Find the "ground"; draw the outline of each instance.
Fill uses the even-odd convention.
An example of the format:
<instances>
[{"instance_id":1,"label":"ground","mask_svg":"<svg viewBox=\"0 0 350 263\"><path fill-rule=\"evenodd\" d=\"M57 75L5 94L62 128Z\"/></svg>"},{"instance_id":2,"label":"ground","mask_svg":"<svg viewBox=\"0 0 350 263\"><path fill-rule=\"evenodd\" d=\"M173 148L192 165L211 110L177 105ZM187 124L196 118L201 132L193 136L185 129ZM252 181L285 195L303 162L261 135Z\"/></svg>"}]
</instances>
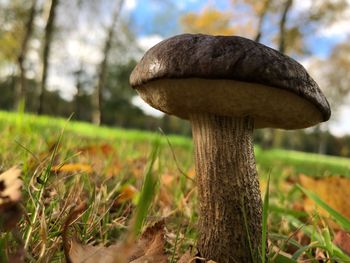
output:
<instances>
[{"instance_id":1,"label":"ground","mask_svg":"<svg viewBox=\"0 0 350 263\"><path fill-rule=\"evenodd\" d=\"M197 212L195 177L193 165L191 139L178 136L165 135L157 131L153 133L95 126L68 120L17 113L0 112L0 152L1 170L5 171L16 164L20 168L23 182L22 196L19 202L19 223L11 216L16 226L6 228L1 234L0 248L3 258L16 254L24 254L27 261L42 262L61 262L65 259L64 251L65 243L75 238L79 244L101 244L107 246L121 241L133 231L135 238L148 227L165 218L165 234L164 253L170 262L176 262L191 246L195 247ZM264 150L256 146L255 151L262 193L269 187L268 194L262 195L265 201L264 214L267 219L263 229L268 235L269 261L284 262L321 258L325 261L330 258L339 262L350 262L344 246L344 241L337 241L339 234L349 238L346 231L350 231L349 214L347 207L346 187L350 185L348 179L350 175L350 159L325 156L276 149ZM6 220L6 209L0 209L2 220ZM315 202L323 208L315 211ZM334 210L321 201L326 201ZM335 243L344 250L336 248Z\"/></svg>"}]
</instances>

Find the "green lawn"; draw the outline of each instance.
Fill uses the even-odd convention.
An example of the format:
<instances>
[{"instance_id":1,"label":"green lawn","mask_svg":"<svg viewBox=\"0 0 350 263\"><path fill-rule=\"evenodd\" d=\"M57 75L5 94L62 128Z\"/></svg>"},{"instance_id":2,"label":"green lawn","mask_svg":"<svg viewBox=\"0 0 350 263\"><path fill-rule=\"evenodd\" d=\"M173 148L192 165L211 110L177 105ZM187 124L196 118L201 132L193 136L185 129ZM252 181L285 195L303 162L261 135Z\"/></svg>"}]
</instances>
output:
<instances>
[{"instance_id":1,"label":"green lawn","mask_svg":"<svg viewBox=\"0 0 350 263\"><path fill-rule=\"evenodd\" d=\"M18 148L17 142L22 144L26 143L29 148L34 144L33 152L38 150L38 143L42 146L43 142L48 142L54 140L64 128L64 139L68 141L71 139L77 142L84 143L88 141L107 141L112 144L123 144L127 143L133 145L149 143L161 135L159 131L153 132L134 130L127 130L119 128L99 127L84 122L70 121L60 118L54 118L45 116L39 117L35 115L27 114L18 114L0 111L0 126L2 133L3 142L0 146L5 150L4 145L12 144L12 147ZM350 159L333 156L329 156L278 149L267 150L263 150L257 146L255 149L255 153L258 166L265 171L279 172L287 167L291 167L296 175L302 173L316 177L321 177L325 175L335 175L350 176ZM192 151L192 143L191 138L173 135L166 135L172 145L185 150ZM167 140L162 136L161 143L167 147Z\"/></svg>"},{"instance_id":2,"label":"green lawn","mask_svg":"<svg viewBox=\"0 0 350 263\"><path fill-rule=\"evenodd\" d=\"M22 241L25 246L27 260L35 262L61 262L64 257L61 235L63 226L74 204L86 201L87 209L70 229L70 234L76 236L83 243L95 243L110 244L120 239L125 232L136 209L146 209L146 214L138 213L139 218L145 225L166 217L167 233L166 251L169 257L176 259L191 245L195 245L196 235L195 227L197 218L196 209L196 195L193 177L192 143L190 138L142 131L103 127L98 128L90 124L49 117L38 117L34 115L0 112L0 163L2 170L18 164L22 165L24 185L22 203L26 216L22 218L16 234L10 232L1 234L0 249L10 251L19 247ZM294 210L293 206L303 195L291 184L287 192L283 186L284 182L297 181L300 174L316 177L339 175L350 177L350 159L276 149L264 150L257 146L255 149L258 168L262 184L266 185L266 177L271 174L270 195L269 232L273 241L282 249L286 249L286 240L305 217L305 212ZM152 174L157 186L142 191L146 174ZM54 172L54 168L65 164L76 164L78 168L73 168L65 172ZM136 190L131 197L121 201L120 197L128 186ZM150 206L140 201L147 198L151 200ZM83 165L90 165L92 170L82 169ZM152 150L158 145L159 150L152 155ZM280 258L271 253L269 257Z\"/></svg>"}]
</instances>

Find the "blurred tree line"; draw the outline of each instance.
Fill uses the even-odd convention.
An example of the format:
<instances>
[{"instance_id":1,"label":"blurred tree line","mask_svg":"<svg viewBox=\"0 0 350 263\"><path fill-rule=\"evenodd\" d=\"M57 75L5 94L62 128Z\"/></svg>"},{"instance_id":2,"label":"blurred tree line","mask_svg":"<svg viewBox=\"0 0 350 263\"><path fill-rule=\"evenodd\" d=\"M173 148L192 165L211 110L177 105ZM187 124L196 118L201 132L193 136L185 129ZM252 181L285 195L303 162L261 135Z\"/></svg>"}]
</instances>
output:
<instances>
[{"instance_id":1,"label":"blurred tree line","mask_svg":"<svg viewBox=\"0 0 350 263\"><path fill-rule=\"evenodd\" d=\"M125 8L126 0L0 0L0 108L6 110L15 110L21 108L28 112L66 117L72 114L74 119L100 124L130 128L157 130L159 126L167 133L174 133L190 135L191 129L187 122L171 116L155 117L147 115L131 102L136 94L129 86L129 74L144 51L138 46L135 25L132 16L128 15ZM195 13L191 12L175 11L174 1L149 0L166 8L152 20L156 29L163 25L164 14L171 14L179 19L178 33L185 32L230 35L241 35L270 45L282 52L301 59L313 55L307 44L308 37L321 27L332 24L341 17L348 4L347 0L313 0L309 9L299 13L293 12L296 0L226 0L231 8L224 11L215 7L213 1L208 1L204 8ZM327 123L313 129L304 131L257 130L255 141L265 147L280 147L304 151L346 156L350 156L350 135L339 138L329 134ZM348 72L350 68L350 43L345 41L335 47L327 59L318 59L311 62L310 70L318 73L315 79L324 84L323 89L330 101L334 113L341 106L350 90L350 81ZM66 92L57 88L57 78L61 88L70 85L71 95L67 99ZM52 80L51 76L56 76L56 82Z\"/></svg>"}]
</instances>

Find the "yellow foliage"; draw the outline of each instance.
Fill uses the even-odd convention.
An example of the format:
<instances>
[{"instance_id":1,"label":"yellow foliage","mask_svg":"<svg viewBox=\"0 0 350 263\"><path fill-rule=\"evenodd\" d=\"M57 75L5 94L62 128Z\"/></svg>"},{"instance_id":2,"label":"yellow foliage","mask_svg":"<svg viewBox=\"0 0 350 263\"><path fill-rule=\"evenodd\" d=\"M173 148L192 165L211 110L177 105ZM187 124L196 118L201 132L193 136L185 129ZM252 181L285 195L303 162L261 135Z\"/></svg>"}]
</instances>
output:
<instances>
[{"instance_id":1,"label":"yellow foliage","mask_svg":"<svg viewBox=\"0 0 350 263\"><path fill-rule=\"evenodd\" d=\"M300 175L300 182L303 187L315 193L324 201L330 206L344 216L350 219L350 200L349 196L350 182L350 178L344 178L339 176L335 176L319 179L315 179L311 177L304 175ZM305 210L312 213L315 209L315 204L311 199L306 199L304 205ZM328 214L324 209L318 208L319 213L324 216L328 216Z\"/></svg>"},{"instance_id":2,"label":"yellow foliage","mask_svg":"<svg viewBox=\"0 0 350 263\"><path fill-rule=\"evenodd\" d=\"M215 35L232 35L236 32L235 27L231 24L232 13L228 12L221 11L214 8L205 8L198 14L191 12L185 15L181 19L181 23L185 31L189 33L201 33Z\"/></svg>"}]
</instances>

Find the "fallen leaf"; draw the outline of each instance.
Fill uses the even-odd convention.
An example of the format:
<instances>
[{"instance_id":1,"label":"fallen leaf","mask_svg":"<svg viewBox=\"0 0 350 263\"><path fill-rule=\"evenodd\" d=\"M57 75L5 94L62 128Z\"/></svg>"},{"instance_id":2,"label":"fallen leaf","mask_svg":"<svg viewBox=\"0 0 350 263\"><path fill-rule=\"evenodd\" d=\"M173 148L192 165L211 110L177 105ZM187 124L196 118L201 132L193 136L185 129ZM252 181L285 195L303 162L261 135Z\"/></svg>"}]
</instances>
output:
<instances>
[{"instance_id":1,"label":"fallen leaf","mask_svg":"<svg viewBox=\"0 0 350 263\"><path fill-rule=\"evenodd\" d=\"M22 185L22 180L19 178L22 171L15 166L5 172L1 174L0 175L0 208L7 203L18 203L21 197L21 191L20 189Z\"/></svg>"},{"instance_id":2,"label":"fallen leaf","mask_svg":"<svg viewBox=\"0 0 350 263\"><path fill-rule=\"evenodd\" d=\"M301 185L305 188L313 192L318 195L321 199L334 209L340 213L347 218L350 219L350 200L349 195L350 183L350 179L338 176L333 176L325 178L317 179L304 175L300 175L299 177ZM313 212L315 209L315 204L311 199L306 198L304 204L305 211L309 212ZM319 207L319 213L327 218L330 215L323 209ZM331 225L336 228L340 228L333 223Z\"/></svg>"},{"instance_id":3,"label":"fallen leaf","mask_svg":"<svg viewBox=\"0 0 350 263\"><path fill-rule=\"evenodd\" d=\"M122 169L122 165L118 157L117 150L116 152L115 148L108 144L103 144L101 145L92 145L82 148L76 149L80 153L79 158L80 162L91 164L95 173L98 174L105 174L108 178L119 174Z\"/></svg>"},{"instance_id":4,"label":"fallen leaf","mask_svg":"<svg viewBox=\"0 0 350 263\"><path fill-rule=\"evenodd\" d=\"M187 252L181 256L181 258L176 262L179 263L192 263L196 262L196 255L193 255L195 254L190 251L192 250L187 250L189 251L185 251Z\"/></svg>"},{"instance_id":5,"label":"fallen leaf","mask_svg":"<svg viewBox=\"0 0 350 263\"><path fill-rule=\"evenodd\" d=\"M129 184L122 187L122 188L120 193L118 197L115 202L117 204L121 204L127 201L129 201L133 199L138 192L138 190L133 186Z\"/></svg>"},{"instance_id":6,"label":"fallen leaf","mask_svg":"<svg viewBox=\"0 0 350 263\"><path fill-rule=\"evenodd\" d=\"M107 177L112 177L117 175L121 172L122 168L121 164L120 163L119 159L115 158L109 162L107 166L106 173Z\"/></svg>"},{"instance_id":7,"label":"fallen leaf","mask_svg":"<svg viewBox=\"0 0 350 263\"><path fill-rule=\"evenodd\" d=\"M136 178L143 178L144 174L144 171L147 165L148 161L149 160L145 157L139 157L141 158L132 159L128 161L128 166L131 171L130 171L132 175Z\"/></svg>"},{"instance_id":8,"label":"fallen leaf","mask_svg":"<svg viewBox=\"0 0 350 263\"><path fill-rule=\"evenodd\" d=\"M69 236L69 227L78 217L81 214L86 210L86 204L87 203L83 202L73 207L72 208L69 213L64 223L62 233L63 248L67 263L68 263L72 262L69 255L71 248L72 244L74 243Z\"/></svg>"},{"instance_id":9,"label":"fallen leaf","mask_svg":"<svg viewBox=\"0 0 350 263\"><path fill-rule=\"evenodd\" d=\"M72 263L84 262L85 263L141 263L150 262L165 263L167 262L167 258L164 253L165 239L164 221L161 221L146 229L137 243L131 242L128 240L106 247L100 245L96 246L90 245L85 245L81 244L75 240L70 241L70 247L67 256L67 262ZM66 221L72 222L76 216L77 213L81 212L81 209L72 212L76 215L69 215L70 219Z\"/></svg>"},{"instance_id":10,"label":"fallen leaf","mask_svg":"<svg viewBox=\"0 0 350 263\"><path fill-rule=\"evenodd\" d=\"M317 247L315 250L315 259L319 262L327 262L327 257L323 249Z\"/></svg>"},{"instance_id":11,"label":"fallen leaf","mask_svg":"<svg viewBox=\"0 0 350 263\"><path fill-rule=\"evenodd\" d=\"M113 245L108 247L104 247L101 245L97 246L87 245L82 245L76 241L72 241L69 253L70 261L72 263L82 263L80 262L89 263L118 263L127 262L121 259L117 260L121 256L118 245Z\"/></svg>"},{"instance_id":12,"label":"fallen leaf","mask_svg":"<svg viewBox=\"0 0 350 263\"><path fill-rule=\"evenodd\" d=\"M333 242L334 244L340 248L347 254L350 256L350 234L342 230L339 230L335 235Z\"/></svg>"},{"instance_id":13,"label":"fallen leaf","mask_svg":"<svg viewBox=\"0 0 350 263\"><path fill-rule=\"evenodd\" d=\"M146 260L148 256L149 257L157 257L157 261L154 262L166 263L168 258L164 255L165 237L165 232L164 228L165 224L163 219L145 230L140 239L137 243L136 246L131 253L129 257L130 262L144 262L142 261L135 261L136 259L140 260L142 259Z\"/></svg>"},{"instance_id":14,"label":"fallen leaf","mask_svg":"<svg viewBox=\"0 0 350 263\"><path fill-rule=\"evenodd\" d=\"M196 172L195 173L195 168L193 165L188 171L187 173L188 177L193 178L195 178Z\"/></svg>"},{"instance_id":15,"label":"fallen leaf","mask_svg":"<svg viewBox=\"0 0 350 263\"><path fill-rule=\"evenodd\" d=\"M116 152L114 148L111 145L107 144L104 144L100 145L91 145L81 148L80 148L77 150L83 154L87 154L91 155L102 154L106 156L110 155Z\"/></svg>"},{"instance_id":16,"label":"fallen leaf","mask_svg":"<svg viewBox=\"0 0 350 263\"><path fill-rule=\"evenodd\" d=\"M25 251L23 246L20 247L16 249L18 250L13 253L11 253L8 257L8 258L7 262L12 263L24 263L25 261Z\"/></svg>"},{"instance_id":17,"label":"fallen leaf","mask_svg":"<svg viewBox=\"0 0 350 263\"><path fill-rule=\"evenodd\" d=\"M66 164L53 166L51 169L52 172L59 173L74 173L81 172L91 174L93 171L92 166L88 164L78 163L73 163L71 164Z\"/></svg>"},{"instance_id":18,"label":"fallen leaf","mask_svg":"<svg viewBox=\"0 0 350 263\"><path fill-rule=\"evenodd\" d=\"M171 188L175 185L174 184L175 175L170 173L165 173L160 177L161 181L161 185L162 187Z\"/></svg>"},{"instance_id":19,"label":"fallen leaf","mask_svg":"<svg viewBox=\"0 0 350 263\"><path fill-rule=\"evenodd\" d=\"M0 175L0 228L7 231L13 229L17 224L22 214L22 212L19 206L19 203L21 199L21 194L22 180L19 178L21 174L21 170L14 166L5 172Z\"/></svg>"},{"instance_id":20,"label":"fallen leaf","mask_svg":"<svg viewBox=\"0 0 350 263\"><path fill-rule=\"evenodd\" d=\"M174 203L172 199L173 197L169 191L170 190L165 189L161 187L158 194L159 203L162 208L171 207L172 203L173 205Z\"/></svg>"}]
</instances>

